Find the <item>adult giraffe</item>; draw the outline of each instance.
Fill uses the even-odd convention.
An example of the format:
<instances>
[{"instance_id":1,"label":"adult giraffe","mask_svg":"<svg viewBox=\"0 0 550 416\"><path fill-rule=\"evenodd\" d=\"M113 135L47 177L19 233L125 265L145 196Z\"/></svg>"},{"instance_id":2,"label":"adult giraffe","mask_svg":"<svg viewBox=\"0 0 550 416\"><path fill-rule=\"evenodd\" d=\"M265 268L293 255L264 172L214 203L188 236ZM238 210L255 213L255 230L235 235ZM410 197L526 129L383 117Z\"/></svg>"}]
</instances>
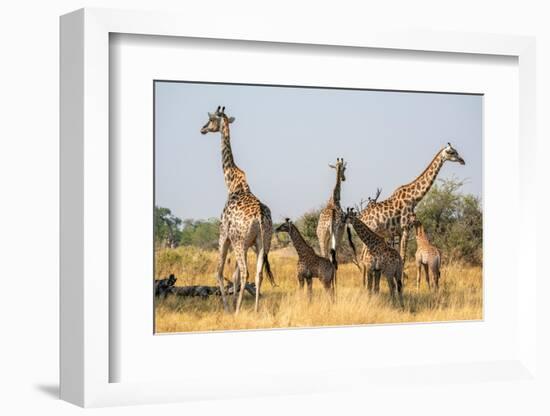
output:
<instances>
[{"instance_id":1,"label":"adult giraffe","mask_svg":"<svg viewBox=\"0 0 550 416\"><path fill-rule=\"evenodd\" d=\"M225 107L218 107L215 113L208 113L208 120L201 130L202 134L221 132L222 164L225 182L228 192L228 198L221 217L219 243L219 256L217 270L217 278L225 311L229 311L225 293L223 273L228 250L231 245L236 259L238 270L235 274L235 287L241 287L235 303L235 314L239 313L248 276L247 255L248 248L252 247L257 255L257 262L255 280L256 287L255 306L255 311L258 311L260 290L262 281L262 271L265 267L270 283L275 284L268 260L272 234L272 222L270 209L260 201L251 191L246 179L246 174L235 163L231 147L229 124L234 122L235 117L228 117L225 113Z\"/></svg>"},{"instance_id":2,"label":"adult giraffe","mask_svg":"<svg viewBox=\"0 0 550 416\"><path fill-rule=\"evenodd\" d=\"M464 166L465 161L449 143L444 148L440 150L422 173L413 181L396 189L389 198L380 202L371 202L365 209L360 212L359 218L370 228L379 234L392 239L397 235L400 240L400 254L404 265L409 231L416 219L414 209L430 189L443 165L446 161L457 162Z\"/></svg>"},{"instance_id":3,"label":"adult giraffe","mask_svg":"<svg viewBox=\"0 0 550 416\"><path fill-rule=\"evenodd\" d=\"M335 165L329 164L330 167L336 170L336 182L331 196L327 204L322 210L319 217L318 225L316 231L320 247L321 256L327 258L329 255L330 249L334 249L336 254L337 253L345 229L344 213L340 205L341 183L346 180L345 173L347 163L342 159L338 158Z\"/></svg>"}]
</instances>

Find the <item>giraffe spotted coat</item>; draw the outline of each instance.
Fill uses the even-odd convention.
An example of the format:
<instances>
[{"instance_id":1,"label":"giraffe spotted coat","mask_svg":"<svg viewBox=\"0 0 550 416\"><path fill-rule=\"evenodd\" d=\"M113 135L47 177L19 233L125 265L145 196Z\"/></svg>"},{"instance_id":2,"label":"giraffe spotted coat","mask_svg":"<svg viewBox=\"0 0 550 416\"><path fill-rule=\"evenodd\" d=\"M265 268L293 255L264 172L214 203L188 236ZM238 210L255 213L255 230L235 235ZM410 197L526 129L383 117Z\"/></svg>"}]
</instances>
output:
<instances>
[{"instance_id":1,"label":"giraffe spotted coat","mask_svg":"<svg viewBox=\"0 0 550 416\"><path fill-rule=\"evenodd\" d=\"M373 231L359 219L353 209L348 209L346 216L346 222L352 226L360 239L365 245L359 258L359 263L362 270L364 284L370 292L378 293L380 289L380 281L381 275L385 276L387 281L390 293L393 299L396 293L401 306L403 306L403 298L402 294L403 286L402 280L403 270L403 263L398 252L387 244L383 238ZM351 232L348 227L348 236L351 247L354 247L351 236Z\"/></svg>"},{"instance_id":2,"label":"giraffe spotted coat","mask_svg":"<svg viewBox=\"0 0 550 416\"><path fill-rule=\"evenodd\" d=\"M415 224L417 248L415 259L417 270L417 289L419 288L421 279L421 269L424 268L425 276L428 287L431 288L430 273L432 277L435 289L437 290L439 286L441 263L441 251L431 243L424 229L424 227L420 221L416 221Z\"/></svg>"},{"instance_id":3,"label":"giraffe spotted coat","mask_svg":"<svg viewBox=\"0 0 550 416\"><path fill-rule=\"evenodd\" d=\"M457 162L461 164L465 164L464 160L452 146L449 144L436 154L432 161L420 175L413 181L396 189L389 198L380 202L371 202L364 210L359 213L359 217L370 229L383 236L389 238L393 243L393 239L396 235L400 240L400 254L404 262L405 258L409 230L416 219L415 208L430 189L443 165L447 161Z\"/></svg>"},{"instance_id":4,"label":"giraffe spotted coat","mask_svg":"<svg viewBox=\"0 0 550 416\"><path fill-rule=\"evenodd\" d=\"M247 260L248 249L252 248L257 256L255 279L256 290L255 303L255 310L258 311L261 286L264 267L270 281L274 286L274 280L269 264L268 255L270 250L272 233L272 222L270 209L257 198L251 191L246 179L246 173L236 165L231 147L230 131L229 124L234 121L234 117L228 117L225 113L225 107L218 107L215 113L209 113L207 122L201 130L202 135L211 132L221 132L222 166L228 194L227 200L221 216L217 273L217 278L225 311L229 309L225 293L223 272L228 251L231 245L237 265L234 275L234 287L240 287L240 292L234 294L235 313L239 312L249 274Z\"/></svg>"},{"instance_id":5,"label":"giraffe spotted coat","mask_svg":"<svg viewBox=\"0 0 550 416\"><path fill-rule=\"evenodd\" d=\"M331 260L316 254L313 248L307 243L293 223L287 218L284 223L277 228L275 232L287 232L289 235L298 255L297 270L297 278L300 288L304 288L304 283L307 283L308 298L311 299L312 293L312 278L318 278L327 292L334 301L336 280L337 266L335 254L334 250L331 250Z\"/></svg>"},{"instance_id":6,"label":"giraffe spotted coat","mask_svg":"<svg viewBox=\"0 0 550 416\"><path fill-rule=\"evenodd\" d=\"M319 243L321 256L329 258L330 249L334 249L337 254L343 236L345 227L344 214L340 204L341 182L346 181L345 172L347 163L342 159L338 158L335 165L328 165L332 168L336 170L336 183L331 196L326 206L321 210L316 231Z\"/></svg>"}]
</instances>

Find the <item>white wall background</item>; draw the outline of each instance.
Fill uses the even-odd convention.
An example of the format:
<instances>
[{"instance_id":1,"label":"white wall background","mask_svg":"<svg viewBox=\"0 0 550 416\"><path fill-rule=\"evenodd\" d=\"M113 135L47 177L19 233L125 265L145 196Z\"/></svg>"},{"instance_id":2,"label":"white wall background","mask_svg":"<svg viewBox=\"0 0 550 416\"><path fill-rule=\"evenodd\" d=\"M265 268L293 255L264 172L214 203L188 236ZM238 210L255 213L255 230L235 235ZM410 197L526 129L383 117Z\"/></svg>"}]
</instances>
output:
<instances>
[{"instance_id":1,"label":"white wall background","mask_svg":"<svg viewBox=\"0 0 550 416\"><path fill-rule=\"evenodd\" d=\"M101 1L36 0L18 1L3 2L0 14L1 52L0 75L0 181L2 187L0 211L0 276L2 280L0 315L2 338L0 345L0 409L3 414L53 413L72 414L82 410L56 400L58 377L58 73L59 60L58 16L81 7L107 7L182 11L196 14L198 19L208 19L209 14L222 13L235 20L246 18L273 19L280 22L282 31L286 24L302 24L305 30L312 19L323 22L328 30L338 30L338 26L375 26L532 35L537 36L538 114L540 202L548 202L548 169L540 165L548 164L550 123L550 28L545 1L515 0L406 1L316 1L311 3L288 0L269 1L262 6L253 1L218 1L121 0ZM305 411L323 414L363 414L369 412L367 391L364 399L352 399L343 393L320 397L273 398L242 401L166 405L153 409L149 406L136 408L103 409L93 411L102 414L148 414L153 411L169 414L201 414L230 413L253 414L257 408L263 414ZM430 392L410 392L426 396L426 408L423 413L474 414L543 414L533 401L523 400L506 386L502 386L502 400L484 400L463 385L457 385L457 400L444 408L435 408L430 397L437 393L437 386ZM413 409L408 408L406 397L395 398L389 388L387 413L410 413ZM547 221L540 221L538 248L541 254L548 252L548 244L542 240L549 228ZM544 332L544 350L549 353L548 331ZM549 293L547 282L538 287L539 293ZM548 216L542 203L539 213L541 220ZM541 364L549 365L545 354L540 354ZM541 305L541 312L549 311L545 305Z\"/></svg>"}]
</instances>

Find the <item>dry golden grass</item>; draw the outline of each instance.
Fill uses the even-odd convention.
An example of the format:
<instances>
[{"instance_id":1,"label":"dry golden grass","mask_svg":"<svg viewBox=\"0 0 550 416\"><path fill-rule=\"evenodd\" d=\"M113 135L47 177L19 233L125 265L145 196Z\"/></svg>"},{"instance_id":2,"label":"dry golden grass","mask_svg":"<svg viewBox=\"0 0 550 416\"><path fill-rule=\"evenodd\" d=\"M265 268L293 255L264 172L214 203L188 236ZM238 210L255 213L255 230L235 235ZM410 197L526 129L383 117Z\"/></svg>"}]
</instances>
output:
<instances>
[{"instance_id":1,"label":"dry golden grass","mask_svg":"<svg viewBox=\"0 0 550 416\"><path fill-rule=\"evenodd\" d=\"M439 293L429 291L423 279L420 291L416 290L416 271L411 262L407 266L408 278L405 282L404 296L405 306L404 311L391 301L384 277L381 282L381 292L377 295L370 295L362 286L362 280L358 269L352 264L341 265L338 271L337 302L332 304L316 278L313 284L313 301L309 303L305 294L299 290L295 275L296 257L292 248L270 253L270 261L278 286L274 288L264 279L259 313L254 312L254 299L246 293L242 310L238 316L224 313L220 297L213 296L206 300L198 298L178 298L171 296L157 302L155 320L157 333L295 327L340 326L345 325L462 320L476 320L482 318L482 268L457 264L448 264L443 267ZM187 247L171 250L164 250L156 256L157 278L173 273L178 277L177 285L216 285L215 272L217 254ZM229 277L233 270L233 265L226 267L225 275ZM252 260L249 270L255 270ZM256 257L251 253L251 260Z\"/></svg>"}]
</instances>

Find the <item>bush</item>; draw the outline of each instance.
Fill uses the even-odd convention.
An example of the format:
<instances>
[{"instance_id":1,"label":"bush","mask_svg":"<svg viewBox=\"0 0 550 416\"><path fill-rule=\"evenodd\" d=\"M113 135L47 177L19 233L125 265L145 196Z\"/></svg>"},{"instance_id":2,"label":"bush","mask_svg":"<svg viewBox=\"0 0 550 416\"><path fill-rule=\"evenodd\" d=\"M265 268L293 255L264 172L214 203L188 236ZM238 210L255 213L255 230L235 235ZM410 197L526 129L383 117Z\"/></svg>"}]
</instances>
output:
<instances>
[{"instance_id":1,"label":"bush","mask_svg":"<svg viewBox=\"0 0 550 416\"><path fill-rule=\"evenodd\" d=\"M316 208L315 210L311 210L305 213L294 222L296 226L306 241L318 252L319 247L319 243L317 237L316 231L321 210Z\"/></svg>"}]
</instances>

